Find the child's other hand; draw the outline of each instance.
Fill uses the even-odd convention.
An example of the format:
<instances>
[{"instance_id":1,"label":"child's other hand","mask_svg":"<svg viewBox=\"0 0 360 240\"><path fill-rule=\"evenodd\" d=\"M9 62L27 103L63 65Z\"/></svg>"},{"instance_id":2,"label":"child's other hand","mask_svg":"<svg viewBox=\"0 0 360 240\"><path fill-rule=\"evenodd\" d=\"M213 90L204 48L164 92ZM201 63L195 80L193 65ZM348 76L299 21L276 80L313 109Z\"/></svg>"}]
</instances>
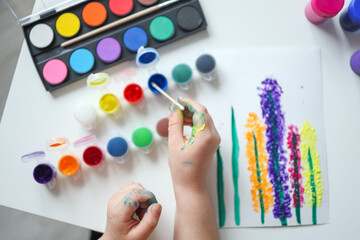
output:
<instances>
[{"instance_id":1,"label":"child's other hand","mask_svg":"<svg viewBox=\"0 0 360 240\"><path fill-rule=\"evenodd\" d=\"M153 193L146 190L140 183L129 183L111 197L108 204L107 213L107 223L105 232L101 239L105 240L109 239L134 240L143 240L148 238L157 225L159 220L162 209L161 205L157 203L157 201Z\"/></svg>"},{"instance_id":2,"label":"child's other hand","mask_svg":"<svg viewBox=\"0 0 360 240\"><path fill-rule=\"evenodd\" d=\"M196 190L203 187L205 183L205 178L212 159L220 143L220 137L214 125L213 121L206 108L194 100L187 98L179 98L179 103L186 107L183 112L175 105L170 105L169 126L169 154L168 158L173 180L174 187L177 188L177 187ZM184 125L192 126L192 132L190 136L185 137L183 134L183 129Z\"/></svg>"}]
</instances>

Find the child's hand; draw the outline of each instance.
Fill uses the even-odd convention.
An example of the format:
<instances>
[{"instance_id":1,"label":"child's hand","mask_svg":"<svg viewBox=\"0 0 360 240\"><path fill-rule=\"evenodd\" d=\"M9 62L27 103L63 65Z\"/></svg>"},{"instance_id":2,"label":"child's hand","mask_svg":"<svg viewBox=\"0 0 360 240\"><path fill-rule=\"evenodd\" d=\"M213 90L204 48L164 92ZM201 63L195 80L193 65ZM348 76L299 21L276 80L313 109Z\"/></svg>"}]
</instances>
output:
<instances>
[{"instance_id":1,"label":"child's hand","mask_svg":"<svg viewBox=\"0 0 360 240\"><path fill-rule=\"evenodd\" d=\"M187 109L183 112L175 105L170 105L169 126L169 154L168 158L173 180L174 187L176 187L191 189L195 189L204 187L206 174L210 165L211 160L215 153L220 143L220 137L214 125L213 121L206 108L195 101L188 98L179 98L179 102ZM190 136L184 137L183 132L184 125L188 125L192 127L192 132Z\"/></svg>"},{"instance_id":2,"label":"child's hand","mask_svg":"<svg viewBox=\"0 0 360 240\"><path fill-rule=\"evenodd\" d=\"M107 240L115 239L128 240L140 240L147 239L156 227L159 220L162 209L161 205L157 203L157 201L153 193L144 189L143 185L136 183L129 183L111 197L108 204L106 229L104 234L100 239Z\"/></svg>"}]
</instances>

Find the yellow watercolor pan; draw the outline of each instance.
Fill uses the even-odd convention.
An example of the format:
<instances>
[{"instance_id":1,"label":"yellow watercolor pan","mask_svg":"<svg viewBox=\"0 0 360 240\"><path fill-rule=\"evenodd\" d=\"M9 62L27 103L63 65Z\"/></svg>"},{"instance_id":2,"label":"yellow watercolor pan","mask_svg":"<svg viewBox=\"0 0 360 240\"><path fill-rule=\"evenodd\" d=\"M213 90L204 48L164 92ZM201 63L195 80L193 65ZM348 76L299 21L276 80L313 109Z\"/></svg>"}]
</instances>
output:
<instances>
[{"instance_id":1,"label":"yellow watercolor pan","mask_svg":"<svg viewBox=\"0 0 360 240\"><path fill-rule=\"evenodd\" d=\"M58 33L62 36L67 38L75 36L79 31L81 25L78 16L72 13L65 13L61 15L60 15L57 20L56 23L56 29Z\"/></svg>"}]
</instances>

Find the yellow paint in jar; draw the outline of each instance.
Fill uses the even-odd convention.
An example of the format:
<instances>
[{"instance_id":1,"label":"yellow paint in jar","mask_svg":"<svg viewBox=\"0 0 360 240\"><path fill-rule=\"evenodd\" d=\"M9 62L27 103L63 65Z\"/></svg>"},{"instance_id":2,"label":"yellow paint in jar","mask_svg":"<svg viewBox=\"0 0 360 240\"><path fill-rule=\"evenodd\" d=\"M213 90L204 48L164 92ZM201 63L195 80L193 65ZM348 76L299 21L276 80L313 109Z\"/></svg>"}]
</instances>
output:
<instances>
[{"instance_id":1,"label":"yellow paint in jar","mask_svg":"<svg viewBox=\"0 0 360 240\"><path fill-rule=\"evenodd\" d=\"M56 24L56 29L59 34L64 37L71 37L75 35L79 32L80 28L80 21L78 17L75 14L71 13L64 13L57 19Z\"/></svg>"},{"instance_id":2,"label":"yellow paint in jar","mask_svg":"<svg viewBox=\"0 0 360 240\"><path fill-rule=\"evenodd\" d=\"M118 98L114 95L109 93L104 95L103 95L99 102L100 107L102 111L108 114L110 114L114 113L120 108L120 104Z\"/></svg>"},{"instance_id":3,"label":"yellow paint in jar","mask_svg":"<svg viewBox=\"0 0 360 240\"><path fill-rule=\"evenodd\" d=\"M78 171L79 167L79 163L75 157L71 155L65 155L59 160L58 167L60 172L64 175L65 175L69 176L74 174Z\"/></svg>"}]
</instances>

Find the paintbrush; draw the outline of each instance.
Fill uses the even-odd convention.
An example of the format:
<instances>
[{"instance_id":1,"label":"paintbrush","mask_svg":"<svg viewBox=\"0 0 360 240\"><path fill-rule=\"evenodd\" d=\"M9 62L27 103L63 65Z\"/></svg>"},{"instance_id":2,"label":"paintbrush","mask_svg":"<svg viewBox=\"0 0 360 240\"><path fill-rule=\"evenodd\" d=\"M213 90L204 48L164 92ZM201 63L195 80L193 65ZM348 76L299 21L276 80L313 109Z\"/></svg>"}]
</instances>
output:
<instances>
[{"instance_id":1,"label":"paintbrush","mask_svg":"<svg viewBox=\"0 0 360 240\"><path fill-rule=\"evenodd\" d=\"M159 87L156 83L152 82L151 85L164 96L170 100L170 101L176 105L183 111L185 110L184 106L183 106L177 102L169 95Z\"/></svg>"},{"instance_id":2,"label":"paintbrush","mask_svg":"<svg viewBox=\"0 0 360 240\"><path fill-rule=\"evenodd\" d=\"M128 16L118 20L94 30L82 35L67 41L64 42L59 46L63 47L67 47L73 44L78 42L96 35L103 32L131 21L149 14L156 11L160 10L162 8L166 7L175 3L184 0L170 0L159 4L143 10Z\"/></svg>"}]
</instances>

